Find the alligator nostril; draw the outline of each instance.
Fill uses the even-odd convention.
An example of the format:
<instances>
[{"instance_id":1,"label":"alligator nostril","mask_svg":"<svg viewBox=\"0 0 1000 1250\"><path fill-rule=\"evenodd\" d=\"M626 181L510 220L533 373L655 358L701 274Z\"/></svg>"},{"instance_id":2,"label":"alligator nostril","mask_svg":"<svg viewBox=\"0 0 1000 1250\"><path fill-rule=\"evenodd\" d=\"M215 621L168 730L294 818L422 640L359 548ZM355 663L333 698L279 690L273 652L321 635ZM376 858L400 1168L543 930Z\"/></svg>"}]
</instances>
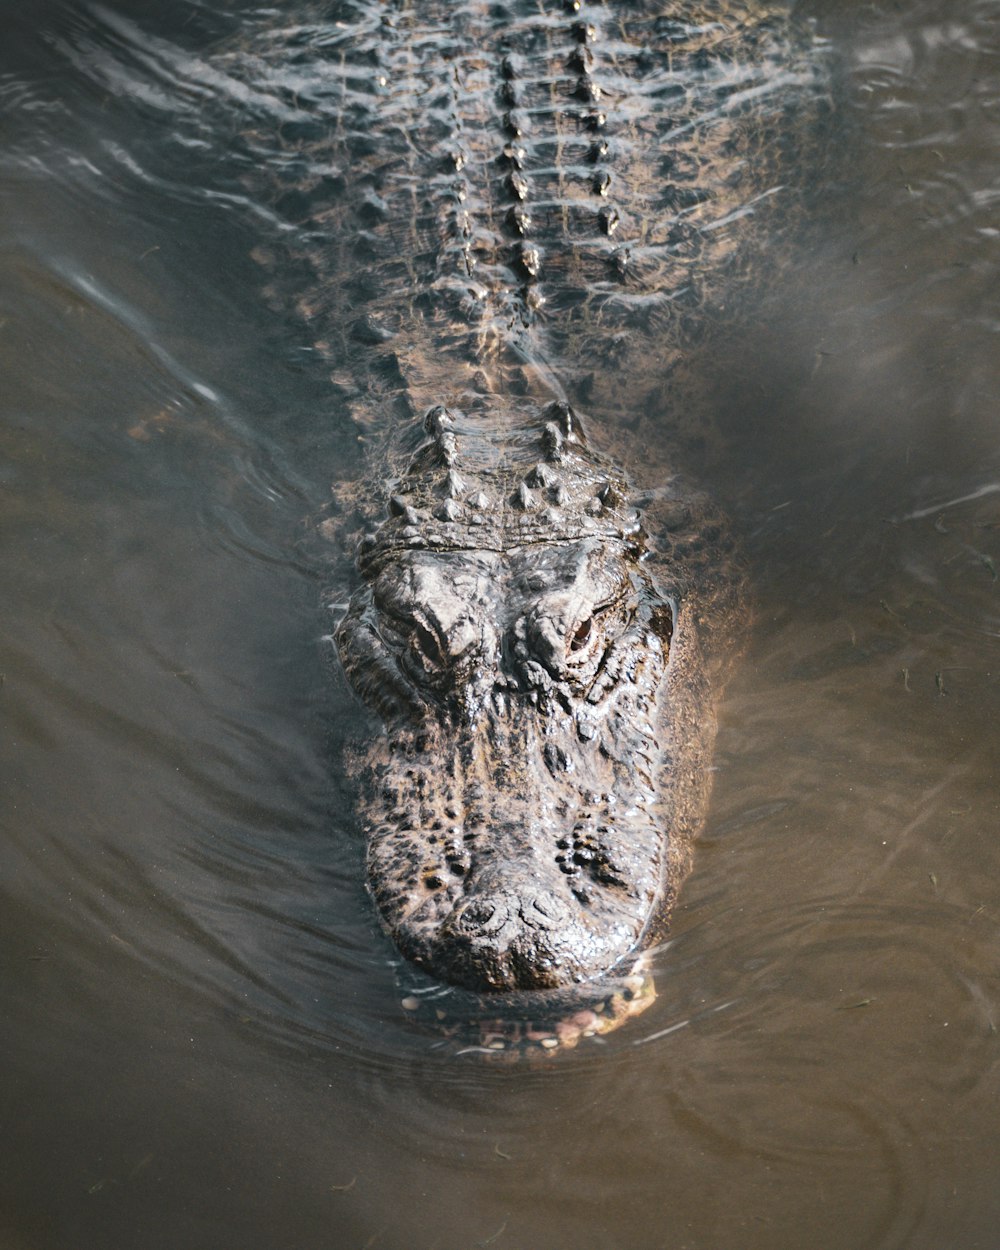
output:
<instances>
[{"instance_id":1,"label":"alligator nostril","mask_svg":"<svg viewBox=\"0 0 1000 1250\"><path fill-rule=\"evenodd\" d=\"M568 919L568 908L554 895L547 892L531 894L522 900L520 910L521 916L528 925L542 929L550 929L556 927Z\"/></svg>"},{"instance_id":2,"label":"alligator nostril","mask_svg":"<svg viewBox=\"0 0 1000 1250\"><path fill-rule=\"evenodd\" d=\"M497 933L502 929L509 919L510 909L505 900L500 897L495 896L472 901L461 914L461 923L463 927L477 934L487 936Z\"/></svg>"}]
</instances>

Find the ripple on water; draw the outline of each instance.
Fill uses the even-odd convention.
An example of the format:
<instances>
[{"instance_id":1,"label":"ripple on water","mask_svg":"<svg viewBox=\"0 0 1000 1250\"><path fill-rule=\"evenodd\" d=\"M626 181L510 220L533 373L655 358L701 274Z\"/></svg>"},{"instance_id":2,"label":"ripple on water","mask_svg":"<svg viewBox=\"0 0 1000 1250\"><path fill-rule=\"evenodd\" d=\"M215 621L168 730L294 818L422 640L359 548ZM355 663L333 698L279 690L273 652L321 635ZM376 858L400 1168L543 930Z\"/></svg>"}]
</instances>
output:
<instances>
[{"instance_id":1,"label":"ripple on water","mask_svg":"<svg viewBox=\"0 0 1000 1250\"><path fill-rule=\"evenodd\" d=\"M7 397L17 417L5 427L0 453L6 470L4 576L20 593L4 598L4 695L7 720L6 873L32 896L67 969L67 1000L81 1012L106 989L101 967L109 952L240 1013L267 1014L280 1033L303 1023L337 1037L351 993L371 976L372 935L360 888L359 852L348 836L335 764L351 715L330 719L330 686L319 658L316 572L294 541L312 501L303 494L301 475L273 455L266 434L254 436L214 387L175 363L147 322L97 284L46 266L30 250L5 256L4 301L18 310L3 346L17 365ZM330 986L352 985L352 991L330 997Z\"/></svg>"},{"instance_id":2,"label":"ripple on water","mask_svg":"<svg viewBox=\"0 0 1000 1250\"><path fill-rule=\"evenodd\" d=\"M316 567L292 535L326 497L329 389L319 350L257 300L245 255L298 232L311 204L249 195L241 176L255 159L334 191L337 172L294 144L337 118L345 90L376 99L370 69L338 79L317 55L293 65L291 15L259 10L248 22L281 26L282 55L220 50L215 33L241 25L239 14L152 4L136 23L106 7L57 4L12 18L19 67L0 76L5 208L14 207L0 265L5 420L0 435L4 507L2 887L17 925L6 1019L18 1076L37 1077L36 1049L63 1046L38 1088L58 1107L33 1106L18 1132L51 1122L43 1149L126 1150L128 1116L158 1125L176 1102L179 1149L194 1168L138 1217L204 1209L207 1227L273 1202L275 1160L302 1136L334 1180L297 1191L318 1245L345 1211L356 1240L411 1246L429 1222L442 1244L585 1246L895 1247L988 1244L996 1229L996 636L996 249L996 5L918 0L892 12L829 5L821 20L854 68L838 143L853 169L823 165L809 208L821 239L784 278L765 267L771 301L756 318L771 340L743 369L728 334L723 359L736 451L712 482L736 502L759 600L754 642L724 710L714 813L667 942L652 956L659 1001L628 1028L533 1065L496 1067L450 1053L403 1011L393 958L364 898L339 749L357 727L352 703L327 682L317 655ZM153 1073L113 1045L119 1025L159 1062L157 1030L132 1021L141 981L179 1017L219 1016L242 1044ZM128 1185L76 1194L44 1166L38 1207L92 1230L127 1210ZM58 1077L95 1072L82 1041L140 1066L109 1118L107 1087L86 1091ZM244 1076L259 1062L267 1095L301 1082L288 1119L244 1093ZM219 1127L198 1109L227 1079L252 1106ZM251 1189L248 1140L231 1126L266 1124L266 1197ZM340 1090L347 1114L327 1125L305 1070ZM350 31L308 29L302 37L334 64ZM53 1010L43 1029L24 1004L44 977ZM208 1164L231 1156L232 1203ZM72 1128L81 1107L101 1132Z\"/></svg>"}]
</instances>

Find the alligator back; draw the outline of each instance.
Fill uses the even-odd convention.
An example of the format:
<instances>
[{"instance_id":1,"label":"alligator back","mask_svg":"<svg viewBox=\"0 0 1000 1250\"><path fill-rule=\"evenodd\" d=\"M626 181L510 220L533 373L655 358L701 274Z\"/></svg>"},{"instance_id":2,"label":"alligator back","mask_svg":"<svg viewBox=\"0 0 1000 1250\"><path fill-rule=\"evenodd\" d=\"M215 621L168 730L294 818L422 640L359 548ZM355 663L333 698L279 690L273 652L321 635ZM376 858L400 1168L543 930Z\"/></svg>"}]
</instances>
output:
<instances>
[{"instance_id":1,"label":"alligator back","mask_svg":"<svg viewBox=\"0 0 1000 1250\"><path fill-rule=\"evenodd\" d=\"M256 53L281 70L283 90L294 90L297 119L249 136L248 156L274 177L273 205L286 230L279 246L259 254L273 268L272 299L298 310L366 428L383 416L391 393L415 415L472 391L551 390L577 400L608 426L663 380L670 364L702 327L705 309L721 307L743 271L761 257L752 244L773 197L782 200L793 136L808 123L808 89L816 79L812 43L780 7L761 3L596 3L514 0L507 4L346 0L327 9L321 21L265 30Z\"/></svg>"}]
</instances>

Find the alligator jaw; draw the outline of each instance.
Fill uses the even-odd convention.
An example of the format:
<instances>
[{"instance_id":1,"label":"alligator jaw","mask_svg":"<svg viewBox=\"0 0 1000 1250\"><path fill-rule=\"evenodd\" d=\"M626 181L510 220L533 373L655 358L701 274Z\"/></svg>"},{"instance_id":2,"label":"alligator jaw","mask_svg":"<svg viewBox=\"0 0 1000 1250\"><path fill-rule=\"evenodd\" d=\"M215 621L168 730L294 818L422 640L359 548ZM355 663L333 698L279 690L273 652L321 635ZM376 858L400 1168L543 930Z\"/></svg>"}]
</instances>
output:
<instances>
[{"instance_id":1,"label":"alligator jaw","mask_svg":"<svg viewBox=\"0 0 1000 1250\"><path fill-rule=\"evenodd\" d=\"M371 808L366 805L369 833L368 882L389 931L401 952L430 974L470 990L488 993L547 990L582 982L604 973L635 948L658 904L663 876L665 839L652 814L651 755L656 751L650 733L632 728L626 743L614 743L609 723L588 724L582 739L579 725L564 711L507 698L497 698L472 724L425 726L414 736L398 731L384 741Z\"/></svg>"},{"instance_id":2,"label":"alligator jaw","mask_svg":"<svg viewBox=\"0 0 1000 1250\"><path fill-rule=\"evenodd\" d=\"M502 996L476 995L409 973L401 976L401 1008L409 1021L433 1034L432 1048L456 1057L471 1055L497 1062L547 1060L590 1040L602 1038L646 1011L657 999L647 955L631 959L619 972L568 990L524 992Z\"/></svg>"}]
</instances>

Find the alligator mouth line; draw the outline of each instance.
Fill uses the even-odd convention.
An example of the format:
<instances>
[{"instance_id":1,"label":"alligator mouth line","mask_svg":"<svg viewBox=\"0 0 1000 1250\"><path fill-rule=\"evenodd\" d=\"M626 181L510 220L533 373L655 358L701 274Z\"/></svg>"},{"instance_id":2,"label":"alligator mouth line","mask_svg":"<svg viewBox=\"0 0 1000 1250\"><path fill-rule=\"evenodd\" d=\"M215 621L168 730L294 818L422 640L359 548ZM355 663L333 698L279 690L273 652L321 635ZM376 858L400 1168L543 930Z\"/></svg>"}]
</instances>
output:
<instances>
[{"instance_id":1,"label":"alligator mouth line","mask_svg":"<svg viewBox=\"0 0 1000 1250\"><path fill-rule=\"evenodd\" d=\"M528 991L488 997L429 980L417 981L408 968L406 979L411 982L398 1002L408 1024L434 1037L429 1048L452 1058L477 1058L490 1062L544 1061L588 1043L601 1043L606 1036L646 1011L656 1000L655 984L645 955L637 957L628 972L558 991Z\"/></svg>"}]
</instances>

